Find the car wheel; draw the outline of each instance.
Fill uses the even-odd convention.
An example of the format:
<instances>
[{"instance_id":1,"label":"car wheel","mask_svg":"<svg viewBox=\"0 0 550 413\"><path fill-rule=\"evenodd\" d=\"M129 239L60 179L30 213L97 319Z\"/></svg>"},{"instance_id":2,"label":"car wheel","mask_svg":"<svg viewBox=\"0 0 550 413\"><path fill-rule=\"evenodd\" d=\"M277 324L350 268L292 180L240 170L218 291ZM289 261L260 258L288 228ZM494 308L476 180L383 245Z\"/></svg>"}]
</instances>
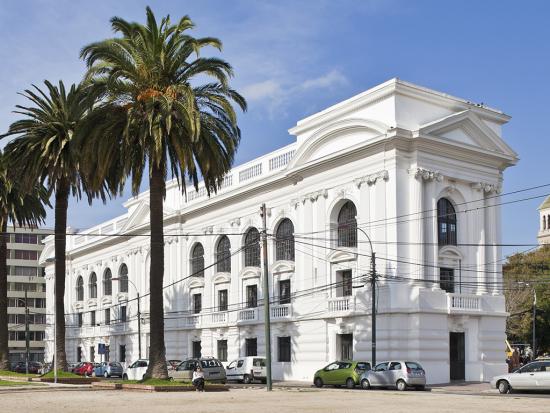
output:
<instances>
[{"instance_id":1,"label":"car wheel","mask_svg":"<svg viewBox=\"0 0 550 413\"><path fill-rule=\"evenodd\" d=\"M502 381L499 381L497 386L500 394L508 394L510 391L510 387L509 383L505 380L500 380Z\"/></svg>"},{"instance_id":2,"label":"car wheel","mask_svg":"<svg viewBox=\"0 0 550 413\"><path fill-rule=\"evenodd\" d=\"M105 371L103 375L104 377L105 378L109 378L109 375L107 371Z\"/></svg>"},{"instance_id":3,"label":"car wheel","mask_svg":"<svg viewBox=\"0 0 550 413\"><path fill-rule=\"evenodd\" d=\"M123 380L128 380L128 378L127 374L123 374L122 379Z\"/></svg>"},{"instance_id":4,"label":"car wheel","mask_svg":"<svg viewBox=\"0 0 550 413\"><path fill-rule=\"evenodd\" d=\"M173 382L174 381L174 377L169 377L169 381Z\"/></svg>"},{"instance_id":5,"label":"car wheel","mask_svg":"<svg viewBox=\"0 0 550 413\"><path fill-rule=\"evenodd\" d=\"M398 380L396 384L397 389L398 391L402 391L406 390L407 386L404 380Z\"/></svg>"},{"instance_id":6,"label":"car wheel","mask_svg":"<svg viewBox=\"0 0 550 413\"><path fill-rule=\"evenodd\" d=\"M363 379L361 382L361 385L362 389L366 390L370 390L371 388L370 383L367 379Z\"/></svg>"},{"instance_id":7,"label":"car wheel","mask_svg":"<svg viewBox=\"0 0 550 413\"><path fill-rule=\"evenodd\" d=\"M346 387L349 389L353 389L355 387L355 383L353 379L352 378L348 378L346 381Z\"/></svg>"},{"instance_id":8,"label":"car wheel","mask_svg":"<svg viewBox=\"0 0 550 413\"><path fill-rule=\"evenodd\" d=\"M252 378L248 375L244 375L243 379L243 383L246 384L250 384L252 382Z\"/></svg>"},{"instance_id":9,"label":"car wheel","mask_svg":"<svg viewBox=\"0 0 550 413\"><path fill-rule=\"evenodd\" d=\"M425 391L425 386L422 385L420 386L415 387L417 388L417 390L421 391Z\"/></svg>"},{"instance_id":10,"label":"car wheel","mask_svg":"<svg viewBox=\"0 0 550 413\"><path fill-rule=\"evenodd\" d=\"M314 385L318 388L324 387L323 386L323 382L321 378L317 377L314 381Z\"/></svg>"}]
</instances>

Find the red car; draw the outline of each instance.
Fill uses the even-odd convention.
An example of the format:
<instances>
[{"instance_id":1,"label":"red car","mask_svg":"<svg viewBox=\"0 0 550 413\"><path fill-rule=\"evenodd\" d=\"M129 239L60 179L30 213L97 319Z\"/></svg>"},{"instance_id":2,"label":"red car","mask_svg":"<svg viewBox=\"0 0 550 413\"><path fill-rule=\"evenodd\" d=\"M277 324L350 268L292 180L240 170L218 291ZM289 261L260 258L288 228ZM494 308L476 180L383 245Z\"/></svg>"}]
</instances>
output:
<instances>
[{"instance_id":1,"label":"red car","mask_svg":"<svg viewBox=\"0 0 550 413\"><path fill-rule=\"evenodd\" d=\"M88 376L92 376L94 369L94 364L90 362L82 362L74 368L73 373L77 374L78 375Z\"/></svg>"}]
</instances>

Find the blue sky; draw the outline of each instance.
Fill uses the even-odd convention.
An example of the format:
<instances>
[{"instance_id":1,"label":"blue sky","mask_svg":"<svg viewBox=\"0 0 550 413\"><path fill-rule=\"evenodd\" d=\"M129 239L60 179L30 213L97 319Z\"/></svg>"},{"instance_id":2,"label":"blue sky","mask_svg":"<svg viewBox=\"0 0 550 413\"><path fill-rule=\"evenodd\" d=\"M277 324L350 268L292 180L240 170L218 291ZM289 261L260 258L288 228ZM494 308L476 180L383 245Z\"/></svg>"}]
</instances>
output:
<instances>
[{"instance_id":1,"label":"blue sky","mask_svg":"<svg viewBox=\"0 0 550 413\"><path fill-rule=\"evenodd\" d=\"M144 8L149 3L158 17L170 13L174 19L188 13L197 25L196 34L219 37L224 43L223 57L234 66L236 74L232 85L247 96L250 110L239 118L243 137L236 163L241 163L294 141L287 131L297 120L391 78L396 77L500 109L513 117L504 130L505 140L519 153L520 163L505 173L504 192L550 182L550 174L542 172L550 157L550 142L545 125L550 118L549 96L550 50L548 45L550 1L431 1L366 0L358 1L300 0L259 1L255 0L147 1L5 0L0 4L0 80L0 132L17 118L11 112L15 104L23 102L16 93L44 79L77 82L85 69L78 57L80 48L87 43L111 36L109 18L116 15L132 20L144 21ZM511 243L534 243L538 228L537 208L542 199L503 206L503 241ZM92 209L84 202L71 201L69 224L76 228L86 228L125 212L121 203L129 197L130 193L103 206L97 201ZM526 195L550 193L549 187ZM52 210L46 224L53 226Z\"/></svg>"}]
</instances>

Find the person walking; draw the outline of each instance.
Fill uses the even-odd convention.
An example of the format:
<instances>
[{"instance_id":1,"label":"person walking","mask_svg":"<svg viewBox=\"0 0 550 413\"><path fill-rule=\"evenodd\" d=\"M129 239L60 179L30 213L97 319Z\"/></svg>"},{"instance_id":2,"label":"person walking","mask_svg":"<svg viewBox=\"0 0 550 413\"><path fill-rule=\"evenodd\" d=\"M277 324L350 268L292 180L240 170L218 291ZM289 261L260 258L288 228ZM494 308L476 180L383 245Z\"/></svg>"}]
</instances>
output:
<instances>
[{"instance_id":1,"label":"person walking","mask_svg":"<svg viewBox=\"0 0 550 413\"><path fill-rule=\"evenodd\" d=\"M199 364L194 371L193 374L192 383L198 392L203 392L204 390L204 386L205 382L204 377L204 373Z\"/></svg>"}]
</instances>

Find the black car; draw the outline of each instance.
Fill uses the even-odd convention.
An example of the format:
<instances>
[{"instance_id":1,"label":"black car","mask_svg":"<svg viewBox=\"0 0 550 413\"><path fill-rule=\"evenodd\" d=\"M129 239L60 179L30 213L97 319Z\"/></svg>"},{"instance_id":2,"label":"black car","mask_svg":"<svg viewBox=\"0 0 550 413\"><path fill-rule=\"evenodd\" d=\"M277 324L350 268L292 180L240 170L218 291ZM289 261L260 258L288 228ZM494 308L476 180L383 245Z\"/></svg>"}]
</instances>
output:
<instances>
[{"instance_id":1,"label":"black car","mask_svg":"<svg viewBox=\"0 0 550 413\"><path fill-rule=\"evenodd\" d=\"M35 374L39 374L41 369L42 369L42 364L38 362L30 361L28 363L28 373ZM19 373L26 373L27 369L26 364L26 362L18 362L13 369L14 372Z\"/></svg>"}]
</instances>

